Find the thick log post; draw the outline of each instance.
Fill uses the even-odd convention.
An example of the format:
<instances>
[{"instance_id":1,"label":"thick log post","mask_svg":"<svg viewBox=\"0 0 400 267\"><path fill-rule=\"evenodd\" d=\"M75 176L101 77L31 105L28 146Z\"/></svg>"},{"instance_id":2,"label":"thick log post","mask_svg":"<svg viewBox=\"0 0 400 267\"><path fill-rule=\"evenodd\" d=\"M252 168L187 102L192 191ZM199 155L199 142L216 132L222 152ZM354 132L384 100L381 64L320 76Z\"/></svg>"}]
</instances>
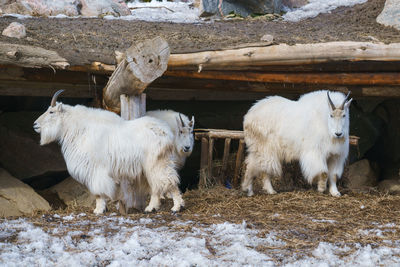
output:
<instances>
[{"instance_id":1,"label":"thick log post","mask_svg":"<svg viewBox=\"0 0 400 267\"><path fill-rule=\"evenodd\" d=\"M119 113L121 108L120 105L120 95L124 94L129 96L140 95L150 83L160 76L166 71L170 53L168 43L160 37L156 37L156 38L132 45L120 58L123 58L113 73L103 91L103 104L105 108L114 112Z\"/></svg>"},{"instance_id":2,"label":"thick log post","mask_svg":"<svg viewBox=\"0 0 400 267\"><path fill-rule=\"evenodd\" d=\"M137 96L129 96L124 94L120 96L121 106L121 117L126 120L131 120L144 116L144 115L146 111L146 94L141 94Z\"/></svg>"}]
</instances>

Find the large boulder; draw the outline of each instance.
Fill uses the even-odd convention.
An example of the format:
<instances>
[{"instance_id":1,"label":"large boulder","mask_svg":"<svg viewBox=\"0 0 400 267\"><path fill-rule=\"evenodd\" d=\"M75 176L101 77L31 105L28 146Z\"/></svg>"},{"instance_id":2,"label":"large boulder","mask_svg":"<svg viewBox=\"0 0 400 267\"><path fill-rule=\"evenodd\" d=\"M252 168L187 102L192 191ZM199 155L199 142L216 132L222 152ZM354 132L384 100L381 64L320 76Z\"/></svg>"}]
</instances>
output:
<instances>
[{"instance_id":1,"label":"large boulder","mask_svg":"<svg viewBox=\"0 0 400 267\"><path fill-rule=\"evenodd\" d=\"M71 207L94 207L95 196L91 194L86 187L71 177L69 177L60 183L42 192L42 195L53 205L60 205L57 203L53 204L51 199L61 200L66 206Z\"/></svg>"},{"instance_id":2,"label":"large boulder","mask_svg":"<svg viewBox=\"0 0 400 267\"><path fill-rule=\"evenodd\" d=\"M130 15L131 13L125 2L121 0L47 0L9 0L11 1L0 2L0 14L18 14L34 16L55 16L59 15L74 16L82 15L83 16L101 16L108 15L119 16Z\"/></svg>"},{"instance_id":3,"label":"large boulder","mask_svg":"<svg viewBox=\"0 0 400 267\"><path fill-rule=\"evenodd\" d=\"M380 15L378 16L376 20L377 22L386 26L391 26L397 29L398 30L400 30L400 1L396 0L386 0L384 8Z\"/></svg>"},{"instance_id":4,"label":"large boulder","mask_svg":"<svg viewBox=\"0 0 400 267\"><path fill-rule=\"evenodd\" d=\"M24 25L20 23L16 22L12 22L8 27L3 30L2 35L13 38L19 38L17 39L24 38L26 35L26 30Z\"/></svg>"},{"instance_id":5,"label":"large boulder","mask_svg":"<svg viewBox=\"0 0 400 267\"><path fill-rule=\"evenodd\" d=\"M0 14L18 14L36 16L55 16L61 14L69 16L79 16L78 8L79 0L61 0L57 1L51 0L15 0L0 7Z\"/></svg>"},{"instance_id":6,"label":"large boulder","mask_svg":"<svg viewBox=\"0 0 400 267\"><path fill-rule=\"evenodd\" d=\"M376 186L378 177L374 170L372 169L368 160L367 159L363 159L352 164L348 167L347 183L347 187L351 189L363 189Z\"/></svg>"},{"instance_id":7,"label":"large boulder","mask_svg":"<svg viewBox=\"0 0 400 267\"><path fill-rule=\"evenodd\" d=\"M8 172L0 168L0 217L17 216L26 215L30 215L36 211L48 211L51 209L49 203L45 200L39 195L30 187L9 174Z\"/></svg>"},{"instance_id":8,"label":"large boulder","mask_svg":"<svg viewBox=\"0 0 400 267\"><path fill-rule=\"evenodd\" d=\"M34 121L39 117L40 113L32 112L7 112L0 115L0 165L18 179L25 179L42 175L51 172L66 172L66 167L65 162L61 153L60 147L56 144L44 146L39 146L39 134L35 133L32 127Z\"/></svg>"},{"instance_id":9,"label":"large boulder","mask_svg":"<svg viewBox=\"0 0 400 267\"><path fill-rule=\"evenodd\" d=\"M107 15L120 16L125 16L131 14L130 10L127 6L123 0L80 0L82 7L80 12L82 16L95 16L95 17Z\"/></svg>"}]
</instances>

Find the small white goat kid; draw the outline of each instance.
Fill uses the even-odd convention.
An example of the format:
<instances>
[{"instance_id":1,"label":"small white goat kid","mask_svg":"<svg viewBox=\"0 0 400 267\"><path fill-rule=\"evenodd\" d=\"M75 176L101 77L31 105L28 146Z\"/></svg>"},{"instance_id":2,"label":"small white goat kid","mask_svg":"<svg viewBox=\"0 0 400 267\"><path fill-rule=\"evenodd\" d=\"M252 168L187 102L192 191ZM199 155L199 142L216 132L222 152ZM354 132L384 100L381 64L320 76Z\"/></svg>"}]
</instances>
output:
<instances>
[{"instance_id":1,"label":"small white goat kid","mask_svg":"<svg viewBox=\"0 0 400 267\"><path fill-rule=\"evenodd\" d=\"M194 137L193 133L194 123L194 116L190 121L187 116L172 110L156 110L152 111L148 111L145 115L159 119L166 122L168 124L174 135L175 151L174 155L178 170L184 166L186 160L191 154L193 149L194 143Z\"/></svg>"},{"instance_id":2,"label":"small white goat kid","mask_svg":"<svg viewBox=\"0 0 400 267\"><path fill-rule=\"evenodd\" d=\"M329 191L332 196L340 196L336 183L341 176L349 150L349 107L352 100L340 92L317 91L302 95L298 101L293 101L278 96L268 97L254 104L244 118L244 137L248 152L246 159L247 167L242 185L242 190L247 192L249 196L253 195L253 179L258 176L263 177L263 189L270 194L276 194L271 184L270 177L280 177L282 173L281 162L299 161L303 176L311 184L316 177L318 181L318 192L325 192L327 184L329 178Z\"/></svg>"},{"instance_id":3,"label":"small white goat kid","mask_svg":"<svg viewBox=\"0 0 400 267\"><path fill-rule=\"evenodd\" d=\"M173 135L167 124L155 118L145 117L129 121L124 120L114 113L99 109L89 108L81 105L71 106L56 102L58 96L62 90L56 92L47 111L36 120L33 127L41 136L40 144L44 145L56 141L60 143L67 168L71 176L88 187L89 191L97 197L94 213L101 214L106 210L106 197L115 200L123 200L127 209L134 205L133 192L148 187L151 195L150 202L144 211L149 212L160 208L160 197L167 193L172 196L174 204L172 208L173 212L179 211L184 204L181 194L178 187L179 179L173 158L174 142Z\"/></svg>"}]
</instances>

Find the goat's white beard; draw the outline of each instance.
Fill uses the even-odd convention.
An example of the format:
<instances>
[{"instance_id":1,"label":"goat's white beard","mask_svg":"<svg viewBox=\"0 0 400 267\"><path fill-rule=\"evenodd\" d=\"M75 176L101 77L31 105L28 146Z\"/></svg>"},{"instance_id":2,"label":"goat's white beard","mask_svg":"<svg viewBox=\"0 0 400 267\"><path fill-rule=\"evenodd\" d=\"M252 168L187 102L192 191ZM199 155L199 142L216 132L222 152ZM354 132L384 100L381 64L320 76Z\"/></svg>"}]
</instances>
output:
<instances>
[{"instance_id":1,"label":"goat's white beard","mask_svg":"<svg viewBox=\"0 0 400 267\"><path fill-rule=\"evenodd\" d=\"M40 133L40 137L41 137L40 141L40 145L44 145L48 144L57 140L57 132L53 127L52 130L50 130L47 128L41 128Z\"/></svg>"}]
</instances>

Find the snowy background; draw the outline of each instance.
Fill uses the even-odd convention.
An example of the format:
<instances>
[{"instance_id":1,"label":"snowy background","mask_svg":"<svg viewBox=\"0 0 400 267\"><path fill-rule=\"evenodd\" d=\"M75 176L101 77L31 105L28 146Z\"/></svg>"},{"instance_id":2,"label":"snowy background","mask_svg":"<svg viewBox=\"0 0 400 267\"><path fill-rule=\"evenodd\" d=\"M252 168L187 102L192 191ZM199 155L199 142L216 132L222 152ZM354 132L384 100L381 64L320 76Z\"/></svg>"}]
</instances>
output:
<instances>
[{"instance_id":1,"label":"snowy background","mask_svg":"<svg viewBox=\"0 0 400 267\"><path fill-rule=\"evenodd\" d=\"M113 20L117 19L128 20L139 20L161 22L186 23L193 23L212 22L212 20L199 18L199 9L194 4L194 0L190 0L183 2L178 1L174 2L163 0L161 1L153 0L150 2L129 1L127 5L131 11L131 15L126 16L116 17L109 15L104 16L105 19ZM302 7L292 9L285 7L283 9L285 13L282 18L287 21L297 22L304 19L315 17L322 13L328 13L337 8L343 6L348 7L367 2L367 0L309 0L309 3ZM26 18L30 18L33 16L13 14L7 14L21 19ZM66 15L56 15L52 18L66 18Z\"/></svg>"},{"instance_id":2,"label":"snowy background","mask_svg":"<svg viewBox=\"0 0 400 267\"><path fill-rule=\"evenodd\" d=\"M340 240L335 244L322 242L307 255L285 250L285 241L279 239L274 231L263 235L249 223L236 224L228 223L205 225L192 221L175 220L166 224L160 216L152 219L146 218L135 220L114 215L100 217L96 220L90 220L85 213L65 215L44 215L40 221L31 221L25 218L0 221L0 265L5 266L144 266L272 266L280 265L287 266L400 266L400 242L384 241L385 246L362 246L358 244L340 244ZM384 231L398 231L399 227L393 224L385 225L375 224L376 228L361 232L360 235L368 235L372 238L381 236ZM259 247L267 247L267 253L260 251ZM326 220L326 224L335 224L334 220ZM277 263L277 258L284 259Z\"/></svg>"}]
</instances>

